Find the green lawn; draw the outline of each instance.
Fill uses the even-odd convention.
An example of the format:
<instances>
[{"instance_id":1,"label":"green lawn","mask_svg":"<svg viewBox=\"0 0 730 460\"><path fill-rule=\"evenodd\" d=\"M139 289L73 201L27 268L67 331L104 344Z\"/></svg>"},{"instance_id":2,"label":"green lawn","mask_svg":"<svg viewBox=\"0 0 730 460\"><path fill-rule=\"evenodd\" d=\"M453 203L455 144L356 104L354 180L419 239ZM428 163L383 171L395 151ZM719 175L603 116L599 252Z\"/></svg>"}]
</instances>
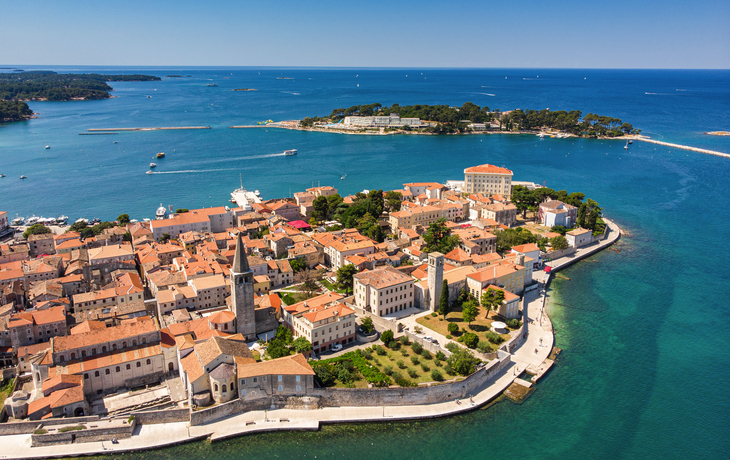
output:
<instances>
[{"instance_id":1,"label":"green lawn","mask_svg":"<svg viewBox=\"0 0 730 460\"><path fill-rule=\"evenodd\" d=\"M373 352L371 363L387 374L386 367L391 366L393 372L398 372L404 377L416 383L435 382L431 375L432 369L438 369L445 380L453 378L444 371L445 361L441 361L438 366L432 352L429 360L417 354L408 346L400 345L399 350L393 350L383 347L388 353L382 356ZM414 364L411 359L414 356L418 358L419 364ZM405 367L401 369L396 362L402 361ZM426 364L428 370L424 371L420 364ZM408 372L414 370L416 377L412 377Z\"/></svg>"},{"instance_id":2,"label":"green lawn","mask_svg":"<svg viewBox=\"0 0 730 460\"><path fill-rule=\"evenodd\" d=\"M4 384L0 387L0 409L1 411L3 406L4 408L4 402L6 398L10 396L10 392L13 386L15 379L11 378Z\"/></svg>"},{"instance_id":3,"label":"green lawn","mask_svg":"<svg viewBox=\"0 0 730 460\"><path fill-rule=\"evenodd\" d=\"M463 321L461 306L450 311L443 321L440 315L433 317L429 315L418 318L417 323L422 326L445 336L449 335L448 328L449 323L456 323L460 331L466 329L466 332L476 333L480 340L486 340L485 334L490 331L491 323L499 320L493 311L487 312L484 308L480 307L479 312L476 319L469 325ZM506 341L510 339L510 334L500 334ZM490 344L493 350L497 349L500 345ZM461 333L453 334L455 341Z\"/></svg>"},{"instance_id":4,"label":"green lawn","mask_svg":"<svg viewBox=\"0 0 730 460\"><path fill-rule=\"evenodd\" d=\"M347 294L345 290L337 289L336 288L332 283L325 279L320 280L320 282L328 289L335 292L345 295Z\"/></svg>"}]
</instances>

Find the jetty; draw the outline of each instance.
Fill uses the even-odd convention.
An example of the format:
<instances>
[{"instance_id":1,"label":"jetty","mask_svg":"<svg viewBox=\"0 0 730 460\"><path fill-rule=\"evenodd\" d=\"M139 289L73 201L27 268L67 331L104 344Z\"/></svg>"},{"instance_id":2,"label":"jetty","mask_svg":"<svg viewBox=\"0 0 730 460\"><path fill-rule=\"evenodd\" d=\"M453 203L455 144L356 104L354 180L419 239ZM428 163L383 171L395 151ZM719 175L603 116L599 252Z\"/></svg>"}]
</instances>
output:
<instances>
[{"instance_id":1,"label":"jetty","mask_svg":"<svg viewBox=\"0 0 730 460\"><path fill-rule=\"evenodd\" d=\"M730 154L725 153L711 150L676 144L660 141L655 140L644 137L639 136L633 139L645 142L686 150L701 153L729 158L730 158Z\"/></svg>"},{"instance_id":2,"label":"jetty","mask_svg":"<svg viewBox=\"0 0 730 460\"><path fill-rule=\"evenodd\" d=\"M140 127L132 128L117 128L91 129L87 129L87 131L92 132L108 132L131 131L146 131L169 130L183 130L206 129L211 129L211 126L188 126L184 127L160 127L138 128Z\"/></svg>"}]
</instances>

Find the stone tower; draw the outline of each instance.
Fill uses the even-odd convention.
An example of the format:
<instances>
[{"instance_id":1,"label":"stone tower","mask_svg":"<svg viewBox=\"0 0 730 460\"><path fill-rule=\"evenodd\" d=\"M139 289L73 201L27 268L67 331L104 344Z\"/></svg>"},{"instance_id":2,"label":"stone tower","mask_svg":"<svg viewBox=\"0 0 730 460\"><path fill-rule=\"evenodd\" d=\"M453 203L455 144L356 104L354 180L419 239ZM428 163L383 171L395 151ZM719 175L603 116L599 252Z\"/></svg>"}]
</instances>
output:
<instances>
[{"instance_id":1,"label":"stone tower","mask_svg":"<svg viewBox=\"0 0 730 460\"><path fill-rule=\"evenodd\" d=\"M428 253L428 274L429 304L429 308L432 312L438 310L438 306L443 282L444 260L444 255L438 252Z\"/></svg>"},{"instance_id":2,"label":"stone tower","mask_svg":"<svg viewBox=\"0 0 730 460\"><path fill-rule=\"evenodd\" d=\"M237 333L241 333L246 340L256 339L256 328L254 294L254 286L253 273L249 266L241 235L239 232L236 247L233 264L230 271L231 295L231 309L235 312L236 318L236 327Z\"/></svg>"}]
</instances>

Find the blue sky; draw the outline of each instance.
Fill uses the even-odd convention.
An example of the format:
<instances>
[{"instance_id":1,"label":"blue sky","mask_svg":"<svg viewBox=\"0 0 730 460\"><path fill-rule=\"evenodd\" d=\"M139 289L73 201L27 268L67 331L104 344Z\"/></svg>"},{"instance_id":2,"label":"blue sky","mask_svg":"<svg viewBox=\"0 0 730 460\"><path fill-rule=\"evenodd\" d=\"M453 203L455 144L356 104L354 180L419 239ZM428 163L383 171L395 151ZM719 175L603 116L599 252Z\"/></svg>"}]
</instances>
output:
<instances>
[{"instance_id":1,"label":"blue sky","mask_svg":"<svg viewBox=\"0 0 730 460\"><path fill-rule=\"evenodd\" d=\"M0 65L275 66L411 67L662 68L730 68L730 0L604 1L430 1L236 1L43 1L0 0Z\"/></svg>"}]
</instances>

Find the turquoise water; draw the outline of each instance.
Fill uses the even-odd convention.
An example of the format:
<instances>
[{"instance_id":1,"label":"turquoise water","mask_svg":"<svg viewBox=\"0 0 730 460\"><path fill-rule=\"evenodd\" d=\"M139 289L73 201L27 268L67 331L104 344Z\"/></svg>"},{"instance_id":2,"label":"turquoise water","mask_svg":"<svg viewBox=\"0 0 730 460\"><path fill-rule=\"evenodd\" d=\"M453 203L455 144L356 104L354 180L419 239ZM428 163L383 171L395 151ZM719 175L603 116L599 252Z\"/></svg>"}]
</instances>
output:
<instances>
[{"instance_id":1,"label":"turquoise water","mask_svg":"<svg viewBox=\"0 0 730 460\"><path fill-rule=\"evenodd\" d=\"M394 188L407 181L458 178L466 166L487 162L512 168L516 180L544 181L553 188L584 192L604 206L606 215L631 232L613 251L606 251L563 272L571 280L557 280L552 286L550 312L556 325L558 347L564 348L557 365L523 405L501 402L486 410L441 420L404 424L372 424L326 427L318 433L281 433L242 438L212 445L202 442L136 455L143 458L385 458L577 458L730 458L730 398L724 387L730 377L728 295L724 250L730 235L725 209L730 190L730 160L637 142L626 152L618 141L543 139L532 136L390 137L349 136L265 129L229 130L226 126L328 113L332 108L372 102L479 104L501 109L522 108L580 109L618 117L669 141L730 152L730 140L702 135L703 131L730 129L730 71L426 70L424 81L407 81L422 70L218 69L141 69L162 76L173 73L194 74L196 79L143 83L114 83L116 99L81 103L33 103L40 119L0 128L0 162L3 174L0 208L20 214L114 217L124 211L138 218L151 215L160 202L188 208L225 203L241 172L246 185L268 197L287 195L319 181L350 193L373 187ZM211 125L211 130L120 134L116 136L77 136L88 127ZM144 175L147 165L158 150L169 155L158 163L159 172L190 171L185 173ZM299 156L255 158L276 153L297 147ZM259 92L229 92L238 87L259 88ZM204 86L210 77L220 85L217 89ZM277 80L275 76L293 76L295 80Z\"/></svg>"}]
</instances>

